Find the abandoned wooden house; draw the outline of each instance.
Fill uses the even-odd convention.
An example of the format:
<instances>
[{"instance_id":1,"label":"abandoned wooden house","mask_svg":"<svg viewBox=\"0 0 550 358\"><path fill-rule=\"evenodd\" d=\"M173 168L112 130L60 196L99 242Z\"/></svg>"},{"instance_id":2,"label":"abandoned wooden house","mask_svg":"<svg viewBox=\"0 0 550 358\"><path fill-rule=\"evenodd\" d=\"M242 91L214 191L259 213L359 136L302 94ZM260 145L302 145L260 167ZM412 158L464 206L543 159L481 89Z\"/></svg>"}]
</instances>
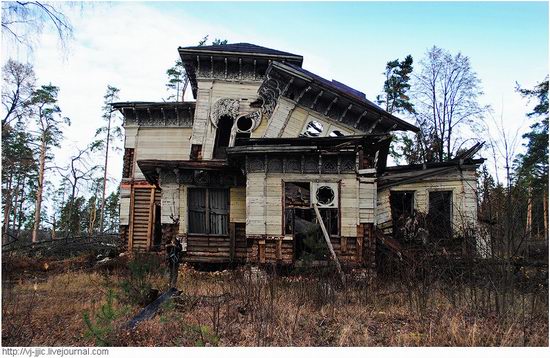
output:
<instances>
[{"instance_id":1,"label":"abandoned wooden house","mask_svg":"<svg viewBox=\"0 0 550 358\"><path fill-rule=\"evenodd\" d=\"M397 222L417 212L427 213L427 220L447 234L455 233L476 223L476 168L482 160L473 158L477 147L446 163L411 166L387 167L387 159L392 131L418 131L416 127L387 112L366 98L364 94L339 82L322 78L302 68L302 56L245 43L178 48L195 101L175 102L121 102L113 104L124 116L125 142L123 177L121 185L121 234L131 250L152 250L160 248L168 238L179 236L184 244L185 262L291 263L311 254L319 235L327 236L339 261L345 264L373 265L377 231L389 235L396 232Z\"/></svg>"}]
</instances>

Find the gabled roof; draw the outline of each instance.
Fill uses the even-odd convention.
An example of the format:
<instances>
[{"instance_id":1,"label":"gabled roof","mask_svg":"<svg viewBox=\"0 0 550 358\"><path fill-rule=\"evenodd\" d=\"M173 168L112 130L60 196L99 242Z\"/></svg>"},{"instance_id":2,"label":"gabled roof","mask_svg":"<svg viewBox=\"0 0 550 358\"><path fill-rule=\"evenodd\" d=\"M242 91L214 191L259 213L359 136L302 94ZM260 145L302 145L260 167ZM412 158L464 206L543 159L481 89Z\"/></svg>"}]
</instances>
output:
<instances>
[{"instance_id":1,"label":"gabled roof","mask_svg":"<svg viewBox=\"0 0 550 358\"><path fill-rule=\"evenodd\" d=\"M314 83L323 88L349 99L357 104L368 108L378 113L395 124L396 130L410 130L415 132L419 132L419 128L401 119L386 111L371 101L367 99L364 93L335 80L330 81L307 70L301 67L288 63L273 62L268 70L268 72L273 68L275 68L297 76Z\"/></svg>"},{"instance_id":2,"label":"gabled roof","mask_svg":"<svg viewBox=\"0 0 550 358\"><path fill-rule=\"evenodd\" d=\"M301 62L304 58L300 55L295 54L248 43L236 43L232 44L203 46L178 47L179 53L192 52L194 53L199 52L207 54L216 53L238 54L257 55L266 55L270 57L293 58Z\"/></svg>"}]
</instances>

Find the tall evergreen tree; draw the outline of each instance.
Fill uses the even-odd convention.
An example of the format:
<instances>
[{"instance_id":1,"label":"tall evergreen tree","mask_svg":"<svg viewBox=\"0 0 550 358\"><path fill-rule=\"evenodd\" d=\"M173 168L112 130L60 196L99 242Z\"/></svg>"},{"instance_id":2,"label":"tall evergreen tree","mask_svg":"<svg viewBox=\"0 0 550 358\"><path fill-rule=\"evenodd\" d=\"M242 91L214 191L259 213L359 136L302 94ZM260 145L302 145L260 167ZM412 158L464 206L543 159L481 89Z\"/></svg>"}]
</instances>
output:
<instances>
[{"instance_id":1,"label":"tall evergreen tree","mask_svg":"<svg viewBox=\"0 0 550 358\"><path fill-rule=\"evenodd\" d=\"M386 78L384 85L384 89L383 93L377 97L378 104L385 106L386 111L390 113L414 113L414 107L407 93L411 87L409 83L411 74L413 70L413 59L411 55L407 55L403 61L396 60L390 61L386 64L386 68L384 74Z\"/></svg>"},{"instance_id":2,"label":"tall evergreen tree","mask_svg":"<svg viewBox=\"0 0 550 358\"><path fill-rule=\"evenodd\" d=\"M32 117L35 119L38 130L36 137L36 143L38 146L38 177L34 221L32 236L32 242L38 241L38 231L40 227L42 212L42 204L45 185L46 173L46 162L51 159L51 148L59 146L62 138L62 124L70 125L70 119L61 116L61 110L57 103L57 99L59 88L50 84L42 86L33 92L30 102Z\"/></svg>"},{"instance_id":3,"label":"tall evergreen tree","mask_svg":"<svg viewBox=\"0 0 550 358\"><path fill-rule=\"evenodd\" d=\"M104 226L103 209L105 205L105 200L107 185L107 181L109 150L111 149L115 150L118 149L117 142L122 139L122 123L120 117L115 112L111 104L118 99L119 88L108 85L106 93L104 97L103 115L102 117L106 125L100 127L96 132L94 137L98 138L92 145L92 149L101 149L105 150L103 174L102 194L100 204L101 217L100 218L100 233L102 233Z\"/></svg>"},{"instance_id":4,"label":"tall evergreen tree","mask_svg":"<svg viewBox=\"0 0 550 358\"><path fill-rule=\"evenodd\" d=\"M532 89L523 89L518 85L517 90L521 95L531 100L535 100L536 104L531 112L526 115L536 121L530 127L530 131L524 134L523 137L526 141L524 145L526 149L525 153L518 155L515 161L515 170L518 184L527 187L529 195L528 200L527 225L527 231L530 236L533 223L538 227L543 227L544 231L544 236L548 236L548 182L549 162L548 151L549 141L548 137L549 107L548 97L549 85L548 76L545 80L539 83Z\"/></svg>"},{"instance_id":5,"label":"tall evergreen tree","mask_svg":"<svg viewBox=\"0 0 550 358\"><path fill-rule=\"evenodd\" d=\"M185 93L189 80L181 59L178 59L173 66L166 71L166 74L168 78L166 85L167 89L173 93L168 96L165 100L178 102L181 101L183 102ZM225 38L224 40L216 38L212 43L212 45L224 45L228 42ZM206 45L209 36L207 34L199 41L198 46L202 46Z\"/></svg>"}]
</instances>

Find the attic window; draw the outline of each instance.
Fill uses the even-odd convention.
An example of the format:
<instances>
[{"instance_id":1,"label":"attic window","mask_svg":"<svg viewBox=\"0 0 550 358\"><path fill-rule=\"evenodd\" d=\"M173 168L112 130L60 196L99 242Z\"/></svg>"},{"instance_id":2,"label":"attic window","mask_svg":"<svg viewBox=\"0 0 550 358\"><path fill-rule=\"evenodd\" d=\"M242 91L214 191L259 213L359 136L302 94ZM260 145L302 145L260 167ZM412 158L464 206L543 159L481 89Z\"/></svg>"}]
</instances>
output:
<instances>
[{"instance_id":1,"label":"attic window","mask_svg":"<svg viewBox=\"0 0 550 358\"><path fill-rule=\"evenodd\" d=\"M320 122L316 121L310 121L307 125L305 133L306 136L315 137L319 137L323 131L324 129L323 125Z\"/></svg>"},{"instance_id":2,"label":"attic window","mask_svg":"<svg viewBox=\"0 0 550 358\"><path fill-rule=\"evenodd\" d=\"M345 135L340 131L338 130L333 130L329 135L331 137L340 137Z\"/></svg>"}]
</instances>

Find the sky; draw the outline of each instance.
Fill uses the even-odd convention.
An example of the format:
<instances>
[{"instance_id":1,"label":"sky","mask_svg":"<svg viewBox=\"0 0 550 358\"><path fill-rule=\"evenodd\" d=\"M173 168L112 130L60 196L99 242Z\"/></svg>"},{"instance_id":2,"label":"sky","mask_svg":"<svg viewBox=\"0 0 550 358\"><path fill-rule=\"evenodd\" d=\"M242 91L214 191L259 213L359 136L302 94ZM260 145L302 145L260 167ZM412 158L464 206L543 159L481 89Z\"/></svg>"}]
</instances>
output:
<instances>
[{"instance_id":1,"label":"sky","mask_svg":"<svg viewBox=\"0 0 550 358\"><path fill-rule=\"evenodd\" d=\"M523 87L532 87L548 75L548 2L245 2L96 2L65 8L74 28L74 37L66 50L60 48L53 29L45 28L32 54L5 41L2 46L2 63L10 58L33 63L40 84L51 83L60 87L59 102L64 115L72 119L72 126L65 129L65 142L56 152L56 161L62 166L77 147L81 148L91 141L97 127L101 125L101 108L107 84L120 88L120 101L159 101L168 96L165 73L178 57L177 46L194 46L204 35L236 42L246 42L303 55L305 68L328 79L335 79L363 92L372 100L381 92L384 80L383 72L386 62L411 54L417 65L429 47L436 45L455 54L460 51L469 58L481 82L484 93L479 102L492 106L493 114L486 119L489 126L502 119L503 127L508 136L517 138L517 151L521 150L521 135L532 122L524 116L532 106L515 91L516 81ZM110 190L114 190L121 176L122 156L122 152L113 155L109 163ZM496 163L497 172L503 165Z\"/></svg>"}]
</instances>

